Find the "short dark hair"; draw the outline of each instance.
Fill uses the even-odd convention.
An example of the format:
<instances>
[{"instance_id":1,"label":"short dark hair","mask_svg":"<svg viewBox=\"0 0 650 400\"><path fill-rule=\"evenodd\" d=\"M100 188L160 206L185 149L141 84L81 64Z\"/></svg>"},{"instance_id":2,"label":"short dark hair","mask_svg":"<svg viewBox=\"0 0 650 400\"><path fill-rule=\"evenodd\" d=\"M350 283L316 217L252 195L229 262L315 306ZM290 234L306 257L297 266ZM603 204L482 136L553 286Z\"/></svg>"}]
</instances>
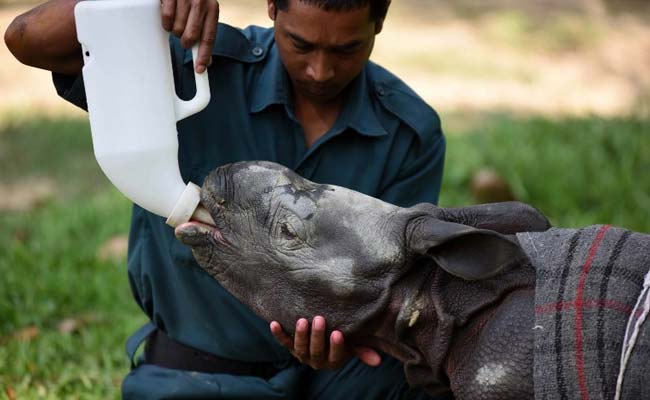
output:
<instances>
[{"instance_id":1,"label":"short dark hair","mask_svg":"<svg viewBox=\"0 0 650 400\"><path fill-rule=\"evenodd\" d=\"M370 17L371 21L375 21L385 18L391 0L296 0L307 4L311 4L327 11L346 11L361 8L369 5ZM274 0L275 5L277 10L285 11L287 10L289 0Z\"/></svg>"}]
</instances>

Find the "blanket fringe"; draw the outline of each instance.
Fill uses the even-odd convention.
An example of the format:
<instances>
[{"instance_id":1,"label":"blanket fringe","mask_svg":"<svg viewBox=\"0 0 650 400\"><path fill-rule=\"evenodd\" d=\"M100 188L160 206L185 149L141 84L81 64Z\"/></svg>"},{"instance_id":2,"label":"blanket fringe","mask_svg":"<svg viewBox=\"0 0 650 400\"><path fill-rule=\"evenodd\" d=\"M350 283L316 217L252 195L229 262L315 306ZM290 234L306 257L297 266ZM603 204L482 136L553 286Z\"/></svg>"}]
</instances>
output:
<instances>
[{"instance_id":1,"label":"blanket fringe","mask_svg":"<svg viewBox=\"0 0 650 400\"><path fill-rule=\"evenodd\" d=\"M619 400L621 395L622 387L626 368L639 334L641 326L645 321L650 311L650 272L645 276L643 288L634 308L630 315L626 329L621 358L619 373L617 380L616 390L614 399Z\"/></svg>"}]
</instances>

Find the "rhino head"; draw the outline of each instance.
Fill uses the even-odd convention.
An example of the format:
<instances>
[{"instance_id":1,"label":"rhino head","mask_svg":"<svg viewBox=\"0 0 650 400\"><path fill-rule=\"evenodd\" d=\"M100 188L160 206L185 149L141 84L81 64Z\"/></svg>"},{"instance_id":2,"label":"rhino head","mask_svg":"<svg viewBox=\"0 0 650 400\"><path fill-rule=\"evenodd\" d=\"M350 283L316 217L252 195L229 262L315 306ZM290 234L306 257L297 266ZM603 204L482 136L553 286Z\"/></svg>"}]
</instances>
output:
<instances>
[{"instance_id":1,"label":"rhino head","mask_svg":"<svg viewBox=\"0 0 650 400\"><path fill-rule=\"evenodd\" d=\"M202 203L210 212L216 223L216 228L194 222L178 227L176 236L191 247L199 264L228 290L264 318L277 320L287 327L292 326L298 316L324 315L330 325L348 332L357 331L365 321L385 307L388 297L388 289L403 273L401 268L406 261L401 237L383 234L389 226L402 217L399 208L340 187L313 184L284 167L264 162L234 164L217 169L206 178L202 193Z\"/></svg>"},{"instance_id":2,"label":"rhino head","mask_svg":"<svg viewBox=\"0 0 650 400\"><path fill-rule=\"evenodd\" d=\"M331 326L350 335L362 329L364 324L386 308L393 286L418 263L413 261L428 254L437 259L440 264L458 274L475 274L479 277L496 274L508 264L517 246L500 235L435 219L434 206L422 205L411 208L401 208L343 187L312 183L285 167L271 162L242 162L218 168L207 177L202 189L201 200L214 219L216 227L193 222L178 227L175 234L184 243L190 245L199 264L223 286L265 319L280 321L284 327L291 327L299 317L323 315ZM484 260L484 265L466 265L452 249L461 243L455 239L462 238L462 246L474 245L470 252L480 251L483 247L498 246L504 251L489 253L499 259ZM439 246L440 250L432 254L431 248Z\"/></svg>"},{"instance_id":3,"label":"rhino head","mask_svg":"<svg viewBox=\"0 0 650 400\"><path fill-rule=\"evenodd\" d=\"M549 222L535 210L519 203L488 205L472 209L444 209L425 204L402 208L342 187L310 182L285 167L269 162L242 162L219 167L206 178L201 193L201 202L214 219L216 227L192 221L175 228L178 239L190 246L199 264L225 288L265 320L277 320L290 331L298 318L323 315L329 327L343 331L349 343L373 344L405 361L417 364L428 363L434 373L440 375L451 339L451 329L470 320L471 315L495 302L512 288L530 284L529 274L508 284L488 283L478 290L466 288L465 282L478 279L494 282L491 277L502 274L521 262L522 252L514 237L479 228L496 228L503 233L514 233L523 227L529 230L546 229ZM421 344L400 345L406 331L416 323L419 317L422 321ZM427 285L441 286L434 296ZM436 334L445 338L433 340ZM434 354L436 361L425 355ZM461 316L449 319L453 313Z\"/></svg>"}]
</instances>

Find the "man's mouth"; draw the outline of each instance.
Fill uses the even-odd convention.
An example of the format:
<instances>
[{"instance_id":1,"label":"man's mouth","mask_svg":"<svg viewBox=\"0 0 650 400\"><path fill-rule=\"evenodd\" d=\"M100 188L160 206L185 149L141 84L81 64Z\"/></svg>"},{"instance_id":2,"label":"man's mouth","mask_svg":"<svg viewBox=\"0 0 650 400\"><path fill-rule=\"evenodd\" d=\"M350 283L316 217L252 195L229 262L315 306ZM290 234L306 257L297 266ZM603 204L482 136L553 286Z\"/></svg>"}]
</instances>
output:
<instances>
[{"instance_id":1,"label":"man's mouth","mask_svg":"<svg viewBox=\"0 0 650 400\"><path fill-rule=\"evenodd\" d=\"M303 91L311 97L321 99L330 99L335 97L338 93L337 88L333 85L318 85L307 83L302 84Z\"/></svg>"}]
</instances>

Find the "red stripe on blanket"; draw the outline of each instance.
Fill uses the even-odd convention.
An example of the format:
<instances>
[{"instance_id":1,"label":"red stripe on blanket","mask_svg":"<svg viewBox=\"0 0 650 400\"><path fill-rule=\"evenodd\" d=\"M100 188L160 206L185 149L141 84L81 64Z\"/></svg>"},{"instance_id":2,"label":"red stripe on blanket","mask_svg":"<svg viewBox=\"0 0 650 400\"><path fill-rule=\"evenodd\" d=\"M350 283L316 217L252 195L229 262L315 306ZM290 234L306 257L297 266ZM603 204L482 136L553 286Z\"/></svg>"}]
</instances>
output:
<instances>
[{"instance_id":1,"label":"red stripe on blanket","mask_svg":"<svg viewBox=\"0 0 650 400\"><path fill-rule=\"evenodd\" d=\"M594 308L602 308L614 310L629 315L634 306L613 300L603 299L590 299L583 301L583 309ZM535 314L544 314L572 309L576 307L576 300L572 301L567 301L558 303L556 302L535 306ZM636 310L635 315L639 316L643 310Z\"/></svg>"},{"instance_id":2,"label":"red stripe on blanket","mask_svg":"<svg viewBox=\"0 0 650 400\"><path fill-rule=\"evenodd\" d=\"M584 302L583 298L585 282L593 261L597 253L598 248L602 241L606 232L611 226L605 224L598 232L592 244L586 261L583 267L577 288L575 305L576 309L575 316L575 332L576 354L576 366L581 396L582 400L588 400L588 394L584 369L583 342L583 316Z\"/></svg>"}]
</instances>

